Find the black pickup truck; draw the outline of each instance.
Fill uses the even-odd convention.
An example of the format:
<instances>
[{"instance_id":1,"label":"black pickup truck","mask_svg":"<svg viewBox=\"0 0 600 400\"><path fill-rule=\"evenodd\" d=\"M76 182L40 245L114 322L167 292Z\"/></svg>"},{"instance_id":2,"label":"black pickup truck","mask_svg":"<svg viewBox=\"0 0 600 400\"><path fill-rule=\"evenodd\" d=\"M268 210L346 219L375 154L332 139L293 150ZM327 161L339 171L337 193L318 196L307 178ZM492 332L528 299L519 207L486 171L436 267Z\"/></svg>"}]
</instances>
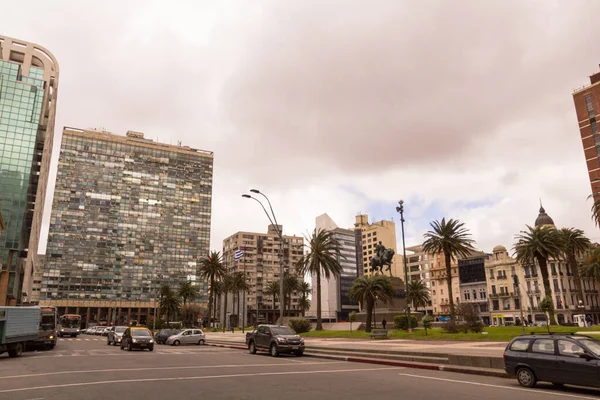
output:
<instances>
[{"instance_id":1,"label":"black pickup truck","mask_svg":"<svg viewBox=\"0 0 600 400\"><path fill-rule=\"evenodd\" d=\"M298 356L302 356L305 348L304 339L294 333L289 327L274 325L259 325L254 331L246 334L246 343L251 354L254 354L258 351L269 351L272 357L276 357L283 353L292 353Z\"/></svg>"}]
</instances>

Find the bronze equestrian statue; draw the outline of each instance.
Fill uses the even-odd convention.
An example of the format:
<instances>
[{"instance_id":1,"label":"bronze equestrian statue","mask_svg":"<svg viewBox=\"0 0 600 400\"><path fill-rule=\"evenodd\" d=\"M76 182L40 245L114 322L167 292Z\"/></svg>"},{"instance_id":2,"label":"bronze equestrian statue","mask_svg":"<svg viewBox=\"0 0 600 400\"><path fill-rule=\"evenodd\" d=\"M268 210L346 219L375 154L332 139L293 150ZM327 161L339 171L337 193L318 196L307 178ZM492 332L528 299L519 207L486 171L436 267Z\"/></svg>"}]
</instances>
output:
<instances>
[{"instance_id":1,"label":"bronze equestrian statue","mask_svg":"<svg viewBox=\"0 0 600 400\"><path fill-rule=\"evenodd\" d=\"M387 249L383 246L381 241L375 246L375 254L370 260L371 272L375 272L379 271L382 275L384 272L383 267L386 266L386 271L390 271L390 276L392 276L391 269L391 265L393 261L393 257L395 253L393 249L389 248Z\"/></svg>"}]
</instances>

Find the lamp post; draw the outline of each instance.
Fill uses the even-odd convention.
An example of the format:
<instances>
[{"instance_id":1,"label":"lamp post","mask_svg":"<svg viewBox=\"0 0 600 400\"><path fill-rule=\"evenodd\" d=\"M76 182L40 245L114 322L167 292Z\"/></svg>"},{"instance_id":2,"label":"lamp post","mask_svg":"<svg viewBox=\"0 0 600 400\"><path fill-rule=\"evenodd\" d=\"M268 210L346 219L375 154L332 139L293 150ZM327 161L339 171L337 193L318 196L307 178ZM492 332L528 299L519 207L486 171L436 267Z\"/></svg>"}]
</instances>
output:
<instances>
[{"instance_id":1,"label":"lamp post","mask_svg":"<svg viewBox=\"0 0 600 400\"><path fill-rule=\"evenodd\" d=\"M406 312L408 332L412 334L412 326L411 321L410 306L408 300L408 268L406 254L404 223L405 221L403 215L404 208L403 204L403 200L398 201L399 206L396 207L396 211L400 214L402 239L403 251L404 275L405 279L405 293L407 305L406 306L407 314Z\"/></svg>"},{"instance_id":2,"label":"lamp post","mask_svg":"<svg viewBox=\"0 0 600 400\"><path fill-rule=\"evenodd\" d=\"M266 199L270 209L272 215L270 215L261 201L251 195L247 194L243 194L242 197L249 198L254 200L260 204L272 225L274 225L279 239L280 277L280 294L279 298L280 306L280 325L283 325L283 316L284 294L284 278L283 255L283 238L281 230L277 222L271 203L267 196L263 193L256 189L251 189L250 192L261 195Z\"/></svg>"}]
</instances>

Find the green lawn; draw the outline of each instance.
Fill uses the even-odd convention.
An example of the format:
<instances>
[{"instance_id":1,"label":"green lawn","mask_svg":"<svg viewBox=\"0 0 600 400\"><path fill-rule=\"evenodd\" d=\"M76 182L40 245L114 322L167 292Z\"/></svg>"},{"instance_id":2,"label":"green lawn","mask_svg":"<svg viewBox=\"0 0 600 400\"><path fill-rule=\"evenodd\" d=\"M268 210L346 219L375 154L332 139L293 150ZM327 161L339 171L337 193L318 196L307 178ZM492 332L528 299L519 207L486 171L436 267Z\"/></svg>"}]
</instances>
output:
<instances>
[{"instance_id":1,"label":"green lawn","mask_svg":"<svg viewBox=\"0 0 600 400\"><path fill-rule=\"evenodd\" d=\"M446 333L440 328L429 329L427 337L423 328L416 329L411 335L407 331L395 330L388 330L388 337L395 339L437 340L465 340L470 341L474 340L491 341L509 341L514 337L520 335L522 331L520 327L491 327L483 329L485 333L464 333L452 334ZM346 338L365 339L369 338L369 334L362 331L312 331L301 335L307 337L336 338ZM600 327L583 328L577 327L551 326L551 332L571 332L600 331ZM530 327L525 329L526 333L536 332L537 333L546 333L548 328L542 327Z\"/></svg>"}]
</instances>

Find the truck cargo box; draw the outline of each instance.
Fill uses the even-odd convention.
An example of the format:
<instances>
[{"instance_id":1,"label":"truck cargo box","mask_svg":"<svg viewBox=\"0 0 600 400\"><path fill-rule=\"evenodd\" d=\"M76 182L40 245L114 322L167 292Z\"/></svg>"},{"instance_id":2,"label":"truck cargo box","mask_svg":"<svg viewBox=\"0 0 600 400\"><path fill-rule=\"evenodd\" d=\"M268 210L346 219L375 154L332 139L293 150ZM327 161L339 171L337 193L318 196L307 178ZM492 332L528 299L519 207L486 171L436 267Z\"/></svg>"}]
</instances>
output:
<instances>
[{"instance_id":1,"label":"truck cargo box","mask_svg":"<svg viewBox=\"0 0 600 400\"><path fill-rule=\"evenodd\" d=\"M4 307L0 306L0 344L7 344L32 340L36 340L39 334L40 314L40 307Z\"/></svg>"}]
</instances>

